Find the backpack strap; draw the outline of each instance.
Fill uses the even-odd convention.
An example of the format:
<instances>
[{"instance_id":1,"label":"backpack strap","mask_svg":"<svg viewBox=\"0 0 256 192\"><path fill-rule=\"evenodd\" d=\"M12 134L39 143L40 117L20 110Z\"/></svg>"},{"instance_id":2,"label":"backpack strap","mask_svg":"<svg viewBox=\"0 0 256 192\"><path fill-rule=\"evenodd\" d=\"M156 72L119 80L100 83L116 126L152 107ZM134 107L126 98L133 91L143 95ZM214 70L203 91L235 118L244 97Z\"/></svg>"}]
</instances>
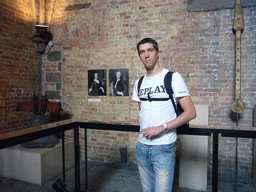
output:
<instances>
[{"instance_id":1,"label":"backpack strap","mask_svg":"<svg viewBox=\"0 0 256 192\"><path fill-rule=\"evenodd\" d=\"M177 115L178 117L179 113L178 110L173 98L173 94L172 83L172 76L174 72L170 71L166 74L166 75L164 79L164 84L167 92L169 96L169 98L172 102L173 106L175 110L175 112Z\"/></svg>"},{"instance_id":2,"label":"backpack strap","mask_svg":"<svg viewBox=\"0 0 256 192\"><path fill-rule=\"evenodd\" d=\"M149 102L154 101L166 101L170 99L168 98L151 98L149 94L148 93L148 98L140 98L141 101L151 101Z\"/></svg>"},{"instance_id":3,"label":"backpack strap","mask_svg":"<svg viewBox=\"0 0 256 192\"><path fill-rule=\"evenodd\" d=\"M181 114L184 111L179 102L177 102L177 106L175 103L173 97L173 91L171 83L172 81L172 74L175 73L170 71L166 74L165 81L165 85L168 95L169 93L169 98L170 98L174 107L175 111L177 115L177 116Z\"/></svg>"},{"instance_id":4,"label":"backpack strap","mask_svg":"<svg viewBox=\"0 0 256 192\"><path fill-rule=\"evenodd\" d=\"M138 86L137 87L138 93L137 93L139 97L139 91L144 77L143 75L142 78L141 76L138 82Z\"/></svg>"},{"instance_id":5,"label":"backpack strap","mask_svg":"<svg viewBox=\"0 0 256 192\"><path fill-rule=\"evenodd\" d=\"M168 93L170 98L171 98L173 93L172 84L172 74L175 72L170 71L169 70L165 76L164 80L164 84L167 92Z\"/></svg>"}]
</instances>

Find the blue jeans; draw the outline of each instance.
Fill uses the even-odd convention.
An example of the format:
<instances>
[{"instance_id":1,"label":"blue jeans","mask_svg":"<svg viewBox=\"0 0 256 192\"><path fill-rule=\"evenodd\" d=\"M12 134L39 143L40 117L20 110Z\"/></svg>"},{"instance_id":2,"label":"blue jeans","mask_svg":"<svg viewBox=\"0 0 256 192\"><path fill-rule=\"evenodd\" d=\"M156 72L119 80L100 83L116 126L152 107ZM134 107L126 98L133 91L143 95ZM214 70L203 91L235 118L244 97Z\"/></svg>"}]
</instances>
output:
<instances>
[{"instance_id":1,"label":"blue jeans","mask_svg":"<svg viewBox=\"0 0 256 192\"><path fill-rule=\"evenodd\" d=\"M143 190L143 192L172 192L172 187L174 176L176 147L175 143L170 144L166 145L146 145L139 142L136 147L136 156L139 172Z\"/></svg>"}]
</instances>

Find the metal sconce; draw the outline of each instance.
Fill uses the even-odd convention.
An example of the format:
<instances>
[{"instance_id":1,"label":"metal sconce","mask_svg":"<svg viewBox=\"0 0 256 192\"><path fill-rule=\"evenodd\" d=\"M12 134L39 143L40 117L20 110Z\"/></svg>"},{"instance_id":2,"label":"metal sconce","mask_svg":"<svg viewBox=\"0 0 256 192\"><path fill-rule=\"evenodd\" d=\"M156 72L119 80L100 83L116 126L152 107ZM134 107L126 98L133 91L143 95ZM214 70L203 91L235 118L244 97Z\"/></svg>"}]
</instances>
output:
<instances>
[{"instance_id":1,"label":"metal sconce","mask_svg":"<svg viewBox=\"0 0 256 192\"><path fill-rule=\"evenodd\" d=\"M42 65L42 56L45 52L46 47L49 45L49 50L45 53L49 53L53 45L52 41L53 37L51 33L47 30L49 28L45 25L37 25L35 26L36 30L36 33L33 37L33 41L36 45L36 52L40 54L39 67L39 95L37 96L33 96L33 98L31 102L19 102L17 107L17 111L32 111L37 115L43 115L48 111L61 111L61 103L59 102L49 102L47 96L42 96L41 92L42 88L42 69L41 71Z\"/></svg>"},{"instance_id":2,"label":"metal sconce","mask_svg":"<svg viewBox=\"0 0 256 192\"><path fill-rule=\"evenodd\" d=\"M53 45L52 41L53 37L51 33L52 32L47 31L48 27L44 25L37 25L35 26L36 30L36 34L33 37L33 41L36 45L37 47L36 52L40 54L41 55L45 53L46 46L49 45L50 47L48 51L49 52Z\"/></svg>"}]
</instances>

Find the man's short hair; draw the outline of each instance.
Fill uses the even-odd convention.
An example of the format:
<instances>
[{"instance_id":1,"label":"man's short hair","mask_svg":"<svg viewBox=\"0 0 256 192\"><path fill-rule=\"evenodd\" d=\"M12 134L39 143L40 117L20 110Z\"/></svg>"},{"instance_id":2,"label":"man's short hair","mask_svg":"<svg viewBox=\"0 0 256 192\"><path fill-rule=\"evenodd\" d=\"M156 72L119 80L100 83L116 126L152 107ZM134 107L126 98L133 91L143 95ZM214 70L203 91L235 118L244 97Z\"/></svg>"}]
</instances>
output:
<instances>
[{"instance_id":1,"label":"man's short hair","mask_svg":"<svg viewBox=\"0 0 256 192\"><path fill-rule=\"evenodd\" d=\"M155 48L156 51L159 51L158 43L153 39L151 38L145 38L141 40L137 45L137 50L139 55L140 55L139 50L140 52L139 47L142 43L143 44L148 43L152 43L154 48Z\"/></svg>"}]
</instances>

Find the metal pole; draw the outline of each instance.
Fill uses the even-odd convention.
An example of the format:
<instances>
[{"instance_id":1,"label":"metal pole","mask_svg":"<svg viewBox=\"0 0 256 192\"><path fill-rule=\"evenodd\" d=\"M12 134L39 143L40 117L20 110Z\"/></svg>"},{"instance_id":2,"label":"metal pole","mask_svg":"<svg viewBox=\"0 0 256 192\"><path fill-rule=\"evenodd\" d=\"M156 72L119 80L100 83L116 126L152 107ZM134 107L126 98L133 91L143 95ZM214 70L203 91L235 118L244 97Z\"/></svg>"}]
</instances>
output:
<instances>
[{"instance_id":1,"label":"metal pole","mask_svg":"<svg viewBox=\"0 0 256 192\"><path fill-rule=\"evenodd\" d=\"M218 190L218 153L219 147L218 149L219 138L218 133L217 131L213 133L213 155L212 172L212 192L217 192Z\"/></svg>"},{"instance_id":2,"label":"metal pole","mask_svg":"<svg viewBox=\"0 0 256 192\"><path fill-rule=\"evenodd\" d=\"M238 191L237 190L238 182L237 184L238 180L238 139L236 136L236 150L235 165L235 181L234 188L234 192Z\"/></svg>"},{"instance_id":3,"label":"metal pole","mask_svg":"<svg viewBox=\"0 0 256 192\"><path fill-rule=\"evenodd\" d=\"M237 184L238 180L238 139L236 136L236 150L235 154L236 152L235 161L235 179L234 188L234 192L238 191L237 190L238 182ZM236 113L236 125L238 128L239 120L239 113Z\"/></svg>"},{"instance_id":4,"label":"metal pole","mask_svg":"<svg viewBox=\"0 0 256 192\"><path fill-rule=\"evenodd\" d=\"M75 192L80 192L80 157L79 150L80 152L79 145L79 127L76 127L74 130L74 138L75 142L74 140L75 148Z\"/></svg>"},{"instance_id":5,"label":"metal pole","mask_svg":"<svg viewBox=\"0 0 256 192\"><path fill-rule=\"evenodd\" d=\"M63 176L63 180L65 183L65 149L64 134L64 130L62 133L62 164L63 172L62 170Z\"/></svg>"},{"instance_id":6,"label":"metal pole","mask_svg":"<svg viewBox=\"0 0 256 192\"><path fill-rule=\"evenodd\" d=\"M85 146L84 144L85 149L84 153L85 151L85 191L87 192L88 190L88 170L87 172L88 167L87 164L88 166L87 155L87 130L85 127L84 132L84 138Z\"/></svg>"},{"instance_id":7,"label":"metal pole","mask_svg":"<svg viewBox=\"0 0 256 192\"><path fill-rule=\"evenodd\" d=\"M42 88L42 56L40 53L39 66L39 99L43 98L42 97L42 92L41 94Z\"/></svg>"}]
</instances>

